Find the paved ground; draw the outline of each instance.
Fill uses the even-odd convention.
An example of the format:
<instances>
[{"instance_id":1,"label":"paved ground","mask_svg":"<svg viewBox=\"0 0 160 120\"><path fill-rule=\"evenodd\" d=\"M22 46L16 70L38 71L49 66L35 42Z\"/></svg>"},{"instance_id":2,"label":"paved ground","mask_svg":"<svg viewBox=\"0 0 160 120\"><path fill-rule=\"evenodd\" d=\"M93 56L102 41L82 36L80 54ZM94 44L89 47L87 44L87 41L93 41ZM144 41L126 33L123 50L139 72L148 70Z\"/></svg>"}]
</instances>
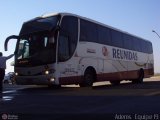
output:
<instances>
[{"instance_id":1,"label":"paved ground","mask_svg":"<svg viewBox=\"0 0 160 120\"><path fill-rule=\"evenodd\" d=\"M30 86L8 85L4 85L3 95L1 94L2 98L0 101L0 117L5 117L5 116L9 117L13 119L37 119L35 118L42 119L73 119L73 118L80 119L116 119L139 119L142 117L156 119L160 119L160 78L153 78L149 79L145 79L143 84L133 84L129 82L124 82L118 86L113 86L106 82L101 83L97 83L91 88L81 88L77 86L73 85L67 86L63 86L59 89L50 89L45 86Z\"/></svg>"}]
</instances>

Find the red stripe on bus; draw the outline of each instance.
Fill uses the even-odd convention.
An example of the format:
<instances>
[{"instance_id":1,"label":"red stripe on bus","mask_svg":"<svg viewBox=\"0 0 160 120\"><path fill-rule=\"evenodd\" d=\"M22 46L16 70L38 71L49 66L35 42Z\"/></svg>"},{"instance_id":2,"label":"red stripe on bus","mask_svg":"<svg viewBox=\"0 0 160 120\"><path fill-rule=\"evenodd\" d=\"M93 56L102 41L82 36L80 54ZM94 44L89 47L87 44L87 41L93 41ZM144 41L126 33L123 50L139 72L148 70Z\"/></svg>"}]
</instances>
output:
<instances>
[{"instance_id":1,"label":"red stripe on bus","mask_svg":"<svg viewBox=\"0 0 160 120\"><path fill-rule=\"evenodd\" d=\"M128 80L137 79L139 76L139 70L135 70L133 71L127 71L119 72L111 73L107 73L97 74L97 80L95 82L101 81L105 81L118 80ZM78 84L82 82L83 80L83 76L72 76L68 77L62 77L59 79L59 83L63 85L72 84ZM152 76L154 74L153 67L152 69L148 69L144 70L144 77L146 78Z\"/></svg>"}]
</instances>

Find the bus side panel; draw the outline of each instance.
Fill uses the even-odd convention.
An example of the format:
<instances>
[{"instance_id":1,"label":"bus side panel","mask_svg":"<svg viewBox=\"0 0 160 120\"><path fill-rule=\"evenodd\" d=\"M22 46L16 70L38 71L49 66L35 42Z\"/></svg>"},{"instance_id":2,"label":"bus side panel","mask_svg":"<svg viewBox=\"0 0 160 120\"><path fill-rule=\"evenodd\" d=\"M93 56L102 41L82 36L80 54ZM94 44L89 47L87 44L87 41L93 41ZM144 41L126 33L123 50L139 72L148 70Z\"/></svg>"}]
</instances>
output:
<instances>
[{"instance_id":1,"label":"bus side panel","mask_svg":"<svg viewBox=\"0 0 160 120\"><path fill-rule=\"evenodd\" d=\"M80 70L77 68L79 68L78 63L79 59L78 57L76 58L77 57L72 57L71 59L65 62L61 62L58 64L59 72L60 73L59 76L59 83L64 85L71 84L76 84L80 83L82 79L80 78L82 78Z\"/></svg>"}]
</instances>

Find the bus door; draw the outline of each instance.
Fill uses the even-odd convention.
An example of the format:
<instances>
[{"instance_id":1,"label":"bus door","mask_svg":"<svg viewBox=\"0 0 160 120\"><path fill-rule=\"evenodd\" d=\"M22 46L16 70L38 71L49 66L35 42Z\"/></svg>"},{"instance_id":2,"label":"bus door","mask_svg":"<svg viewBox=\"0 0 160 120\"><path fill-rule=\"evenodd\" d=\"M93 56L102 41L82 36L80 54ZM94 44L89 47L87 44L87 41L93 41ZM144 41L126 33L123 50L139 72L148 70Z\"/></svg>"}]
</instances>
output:
<instances>
[{"instance_id":1,"label":"bus door","mask_svg":"<svg viewBox=\"0 0 160 120\"><path fill-rule=\"evenodd\" d=\"M58 62L57 66L58 64L57 68L58 66L60 84L68 84L75 83L74 79L75 81L74 77L77 76L77 72L78 74L76 67L78 63L75 63L78 61L74 59L74 56L73 58L71 52L70 54L71 50L70 52L71 45L70 40L68 36L61 33L60 34L58 44Z\"/></svg>"}]
</instances>

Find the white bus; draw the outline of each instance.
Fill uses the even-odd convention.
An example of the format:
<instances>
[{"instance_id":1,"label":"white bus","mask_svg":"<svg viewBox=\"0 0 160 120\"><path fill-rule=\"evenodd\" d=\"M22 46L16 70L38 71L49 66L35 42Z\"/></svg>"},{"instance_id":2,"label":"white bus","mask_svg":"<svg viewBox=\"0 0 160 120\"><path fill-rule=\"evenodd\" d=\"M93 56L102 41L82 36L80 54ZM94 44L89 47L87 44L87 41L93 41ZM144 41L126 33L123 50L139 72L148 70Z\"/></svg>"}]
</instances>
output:
<instances>
[{"instance_id":1,"label":"white bus","mask_svg":"<svg viewBox=\"0 0 160 120\"><path fill-rule=\"evenodd\" d=\"M10 39L16 39L17 43L15 51L15 61L14 68L16 76L16 84L27 85L35 84L38 85L61 85L78 84L82 87L88 86L92 86L94 82L105 81L109 81L113 84L119 84L123 80L130 80L135 83L142 83L144 78L152 76L154 73L154 61L153 56L152 43L149 41L128 33L90 19L76 15L68 13L59 13L55 14L44 15L31 20L24 23L18 36L13 35L7 38L5 42L5 50L7 50L7 44Z\"/></svg>"}]
</instances>

